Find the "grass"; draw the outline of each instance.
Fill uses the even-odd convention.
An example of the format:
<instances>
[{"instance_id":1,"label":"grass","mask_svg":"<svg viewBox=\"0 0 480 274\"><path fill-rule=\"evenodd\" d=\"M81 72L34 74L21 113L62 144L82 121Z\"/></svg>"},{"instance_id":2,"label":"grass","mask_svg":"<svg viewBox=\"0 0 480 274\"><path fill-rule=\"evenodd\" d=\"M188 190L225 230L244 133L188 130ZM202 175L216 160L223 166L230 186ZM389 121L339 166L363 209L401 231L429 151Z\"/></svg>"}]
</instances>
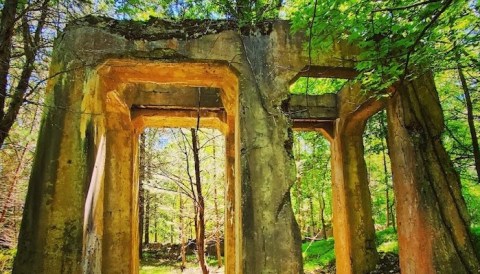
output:
<instances>
[{"instance_id":1,"label":"grass","mask_svg":"<svg viewBox=\"0 0 480 274\"><path fill-rule=\"evenodd\" d=\"M310 271L314 270L320 267L325 267L330 264L335 260L334 247L334 242L333 238L329 238L326 240L322 240L313 242L309 242L302 244L302 252L304 260L304 269Z\"/></svg>"},{"instance_id":2,"label":"grass","mask_svg":"<svg viewBox=\"0 0 480 274\"><path fill-rule=\"evenodd\" d=\"M398 254L398 239L396 231L392 228L389 228L384 230L376 232L376 240L377 250L381 252L386 252L384 253L391 252L397 254Z\"/></svg>"},{"instance_id":3,"label":"grass","mask_svg":"<svg viewBox=\"0 0 480 274\"><path fill-rule=\"evenodd\" d=\"M312 242L303 243L302 248L304 263L304 267L305 271L312 271L320 268L324 268L334 263L335 259L334 250L334 241L333 238ZM146 259L142 261L142 265L140 270L140 274L156 274L179 273L180 266L180 262L170 262L160 261L147 256ZM398 242L396 232L391 228L384 230L376 233L376 237L377 249L382 252L389 252L398 253ZM8 250L0 249L0 273L9 273L11 269L11 265L16 252L15 249ZM476 251L480 259L480 226L474 226L471 230ZM196 259L194 255L187 257L187 267L197 267ZM211 267L215 267L217 264L215 257L208 257L207 262Z\"/></svg>"},{"instance_id":4,"label":"grass","mask_svg":"<svg viewBox=\"0 0 480 274\"><path fill-rule=\"evenodd\" d=\"M309 242L302 244L302 250L304 261L304 270L307 272L311 272L318 269L324 269L335 262L334 246L334 242L333 238L329 238L324 240ZM385 230L376 232L376 238L377 250L381 252L389 252L398 254L398 239L396 231L393 228L389 228ZM140 274L151 274L178 273L179 265L168 266L162 265L153 266L145 262L149 265L143 265ZM476 226L471 229L474 243L478 255L480 258L480 226ZM196 267L195 258L193 257L188 259L189 263L188 267ZM211 265L216 264L216 260L214 258L210 258L206 261Z\"/></svg>"},{"instance_id":5,"label":"grass","mask_svg":"<svg viewBox=\"0 0 480 274\"><path fill-rule=\"evenodd\" d=\"M302 245L302 249L304 261L304 271L313 271L320 268L320 269L325 268L334 263L335 259L334 248L334 242L333 238L328 238L327 240L323 240L312 242L305 243ZM398 254L398 241L396 231L393 230L393 227L385 230L377 232L376 235L376 242L378 251L385 252L392 252Z\"/></svg>"},{"instance_id":6,"label":"grass","mask_svg":"<svg viewBox=\"0 0 480 274\"><path fill-rule=\"evenodd\" d=\"M173 261L157 260L152 258L145 253L144 258L141 263L140 274L158 274L177 273L181 273L180 269L181 263L178 261ZM187 268L198 268L198 263L195 255L187 255ZM207 257L206 260L209 268L215 268L218 264L216 257Z\"/></svg>"}]
</instances>

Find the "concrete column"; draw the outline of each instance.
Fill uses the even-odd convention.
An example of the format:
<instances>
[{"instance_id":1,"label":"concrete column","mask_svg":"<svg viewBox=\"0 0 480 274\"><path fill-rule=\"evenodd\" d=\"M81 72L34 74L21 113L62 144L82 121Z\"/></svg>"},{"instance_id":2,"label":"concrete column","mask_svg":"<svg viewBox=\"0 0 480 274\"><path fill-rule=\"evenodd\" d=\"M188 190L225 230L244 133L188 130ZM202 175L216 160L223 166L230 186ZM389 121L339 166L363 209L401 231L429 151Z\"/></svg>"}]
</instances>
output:
<instances>
[{"instance_id":1,"label":"concrete column","mask_svg":"<svg viewBox=\"0 0 480 274\"><path fill-rule=\"evenodd\" d=\"M336 265L336 269L338 274L351 273L367 273L374 268L378 259L375 242L375 234L374 225L372 217L371 200L367 176L367 170L364 158L364 150L362 134L365 126L365 122L357 124L355 128L347 128L342 120L338 119L334 139L331 146L332 156L332 175L333 183L332 187L333 199L333 221L335 245Z\"/></svg>"},{"instance_id":2,"label":"concrete column","mask_svg":"<svg viewBox=\"0 0 480 274\"><path fill-rule=\"evenodd\" d=\"M469 218L467 209L461 193L460 179L441 142L441 135L444 129L444 124L442 111L432 74L425 74L412 81L405 81L401 84L394 86L395 91L387 106L388 130L388 143L391 160L396 201L400 263L402 273L476 273L480 267L479 259L475 255L472 239L469 232Z\"/></svg>"},{"instance_id":3,"label":"concrete column","mask_svg":"<svg viewBox=\"0 0 480 274\"><path fill-rule=\"evenodd\" d=\"M62 106L58 108L50 107L45 109L36 150L35 160L32 169L20 233L17 255L14 262L13 273L81 273L84 202L89 181L87 167L91 165L90 159L87 155L93 152L93 136L80 128L81 120L88 120L89 116L81 113L83 70L71 71L49 81L50 92L47 93L46 104L52 106ZM68 71L67 67L59 64L57 60L52 66L59 71Z\"/></svg>"},{"instance_id":4,"label":"concrete column","mask_svg":"<svg viewBox=\"0 0 480 274\"><path fill-rule=\"evenodd\" d=\"M361 273L367 273L375 268L378 258L376 249L374 223L372 218L371 199L368 183L367 170L364 158L363 134L366 122L368 118L382 108L383 104L374 98L368 98L361 90L359 85L346 85L338 94L338 105L339 117L336 121L331 148L332 154L332 174L333 184L332 188L333 198L333 220L336 261L336 269L338 274Z\"/></svg>"},{"instance_id":5,"label":"concrete column","mask_svg":"<svg viewBox=\"0 0 480 274\"><path fill-rule=\"evenodd\" d=\"M104 189L103 240L102 246L103 248L102 256L103 260L102 269L102 273L138 273L138 250L137 231L138 219L134 209L134 205L137 198L136 189L133 185L135 173L136 151L135 146L138 142L135 135L132 127L126 115L116 114L107 114L106 151Z\"/></svg>"},{"instance_id":6,"label":"concrete column","mask_svg":"<svg viewBox=\"0 0 480 274\"><path fill-rule=\"evenodd\" d=\"M226 162L226 170L225 175L226 179L225 200L225 240L225 251L224 255L225 261L225 273L230 274L235 273L236 258L235 249L235 228L236 224L235 215L235 148L235 117L230 115L227 119L228 128L225 136Z\"/></svg>"}]
</instances>

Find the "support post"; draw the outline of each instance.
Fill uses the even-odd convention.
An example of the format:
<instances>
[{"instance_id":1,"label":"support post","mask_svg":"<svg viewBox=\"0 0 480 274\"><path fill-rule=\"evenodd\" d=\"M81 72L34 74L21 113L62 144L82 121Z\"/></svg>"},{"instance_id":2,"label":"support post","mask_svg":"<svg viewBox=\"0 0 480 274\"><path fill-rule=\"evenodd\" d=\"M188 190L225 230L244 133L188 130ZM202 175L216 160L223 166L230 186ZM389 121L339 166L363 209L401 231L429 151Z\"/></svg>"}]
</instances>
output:
<instances>
[{"instance_id":1,"label":"support post","mask_svg":"<svg viewBox=\"0 0 480 274\"><path fill-rule=\"evenodd\" d=\"M31 174L19 238L18 249L13 268L13 273L81 273L84 201L88 187L89 177L87 167L91 165L91 158L87 157L88 152L93 154L93 136L80 131L80 121L84 119L88 120L89 116L81 113L80 108L82 92L83 70L73 70L49 81L50 91L47 95L46 104L56 107L47 108L43 118L37 146L35 159ZM58 60L54 60L58 66L51 65L61 71L68 71L66 67L58 65Z\"/></svg>"},{"instance_id":2,"label":"support post","mask_svg":"<svg viewBox=\"0 0 480 274\"><path fill-rule=\"evenodd\" d=\"M102 272L107 273L138 273L138 227L135 203L138 195L138 188L134 187L136 150L135 147L138 143L130 119L128 110L124 110L128 113L108 113L109 109L123 110L118 106L107 106L106 155L104 187L105 188L104 197L103 231L102 255L103 261L102 268Z\"/></svg>"},{"instance_id":3,"label":"support post","mask_svg":"<svg viewBox=\"0 0 480 274\"><path fill-rule=\"evenodd\" d=\"M461 194L460 180L441 142L441 135L444 129L443 115L432 74L428 73L410 81L405 81L396 85L394 95L388 102L387 108L388 130L388 144L392 165L397 217L400 258L400 266L404 274L417 273L476 273L480 267L479 261L474 252L472 240L469 231L469 218L465 203Z\"/></svg>"},{"instance_id":4,"label":"support post","mask_svg":"<svg viewBox=\"0 0 480 274\"><path fill-rule=\"evenodd\" d=\"M228 115L227 120L227 131L225 134L226 168L225 177L226 175L225 204L225 236L224 243L225 273L228 274L234 274L235 272L236 259L235 248L235 229L236 225L235 214L235 147L235 116Z\"/></svg>"},{"instance_id":5,"label":"support post","mask_svg":"<svg viewBox=\"0 0 480 274\"><path fill-rule=\"evenodd\" d=\"M375 99L366 98L360 89L359 85L346 85L339 94L338 105L339 117L336 121L331 149L332 153L333 207L333 219L335 246L336 264L337 273L345 274L354 273L367 273L374 269L378 260L378 255L376 249L374 224L372 216L371 199L368 183L367 169L364 157L363 134L367 119L382 108L383 104Z\"/></svg>"}]
</instances>

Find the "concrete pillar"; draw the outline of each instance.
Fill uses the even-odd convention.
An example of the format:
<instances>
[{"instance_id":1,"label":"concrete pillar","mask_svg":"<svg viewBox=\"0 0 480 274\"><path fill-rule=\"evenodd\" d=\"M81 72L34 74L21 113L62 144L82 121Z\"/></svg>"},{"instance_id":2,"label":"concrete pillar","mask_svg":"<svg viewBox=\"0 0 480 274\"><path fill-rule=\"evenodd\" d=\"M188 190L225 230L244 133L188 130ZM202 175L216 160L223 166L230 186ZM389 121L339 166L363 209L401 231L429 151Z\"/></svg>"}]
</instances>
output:
<instances>
[{"instance_id":1,"label":"concrete pillar","mask_svg":"<svg viewBox=\"0 0 480 274\"><path fill-rule=\"evenodd\" d=\"M135 165L137 156L138 139L130 120L128 109L124 109L119 105L115 105L115 95L108 97L107 111L106 118L107 122L106 137L106 153L104 187L104 212L103 216L102 273L137 273L139 265L138 260L138 217L135 206L138 198L138 187L135 183L136 169Z\"/></svg>"},{"instance_id":2,"label":"concrete pillar","mask_svg":"<svg viewBox=\"0 0 480 274\"><path fill-rule=\"evenodd\" d=\"M50 91L47 95L46 105L61 106L63 108L46 108L42 121L32 172L30 179L20 234L17 253L14 263L13 273L81 273L84 200L89 181L89 173L86 167L91 165L90 158L86 155L93 152L93 135L81 133L80 124L82 120L88 120L88 115L81 114L80 109L82 94L83 70L72 70L49 82ZM52 66L59 71L67 71L67 68L59 64L57 60Z\"/></svg>"},{"instance_id":3,"label":"concrete pillar","mask_svg":"<svg viewBox=\"0 0 480 274\"><path fill-rule=\"evenodd\" d=\"M340 118L337 123L334 139L331 146L332 156L332 175L333 183L332 187L333 201L333 221L335 245L336 265L337 273L367 273L375 267L378 259L375 242L375 234L374 225L372 217L371 200L367 176L367 170L364 158L364 153L363 140L362 136L365 123L357 124L355 128L346 128Z\"/></svg>"},{"instance_id":4,"label":"concrete pillar","mask_svg":"<svg viewBox=\"0 0 480 274\"><path fill-rule=\"evenodd\" d=\"M336 121L331 148L332 154L332 174L333 184L332 188L333 200L333 220L336 261L336 269L338 274L361 273L367 273L375 268L378 258L376 249L374 223L372 218L371 199L368 183L367 170L364 158L363 133L367 119L383 106L375 99L366 98L358 85L348 85L339 92L338 103L339 117Z\"/></svg>"},{"instance_id":5,"label":"concrete pillar","mask_svg":"<svg viewBox=\"0 0 480 274\"><path fill-rule=\"evenodd\" d=\"M443 115L435 85L431 74L425 74L412 81L406 81L394 87L394 94L387 104L388 132L388 143L392 166L398 229L400 264L403 273L474 273L480 269L480 264L473 248L473 243L469 231L469 218L466 206L461 193L460 180L441 142L441 135L444 129Z\"/></svg>"},{"instance_id":6,"label":"concrete pillar","mask_svg":"<svg viewBox=\"0 0 480 274\"><path fill-rule=\"evenodd\" d=\"M235 214L236 209L235 208L236 203L235 190L236 185L235 176L235 149L236 145L235 140L235 117L230 115L227 119L228 128L225 137L226 162L225 166L226 168L225 177L226 181L225 196L225 220L224 245L225 273L230 274L235 273L236 262L235 237L235 229L236 225Z\"/></svg>"}]
</instances>

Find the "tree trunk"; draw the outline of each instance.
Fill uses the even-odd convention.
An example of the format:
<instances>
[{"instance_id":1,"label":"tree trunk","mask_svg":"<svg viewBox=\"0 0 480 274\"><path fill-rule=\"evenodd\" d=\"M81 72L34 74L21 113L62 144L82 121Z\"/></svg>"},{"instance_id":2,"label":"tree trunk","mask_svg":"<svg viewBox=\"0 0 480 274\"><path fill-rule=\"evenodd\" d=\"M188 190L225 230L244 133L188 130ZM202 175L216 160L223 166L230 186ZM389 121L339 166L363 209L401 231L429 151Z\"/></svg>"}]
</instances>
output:
<instances>
[{"instance_id":1,"label":"tree trunk","mask_svg":"<svg viewBox=\"0 0 480 274\"><path fill-rule=\"evenodd\" d=\"M473 244L469 229L469 219L466 207L460 189L460 181L441 141L441 135L444 129L442 110L431 74L426 74L414 80L397 84L394 95L388 102L387 108L388 126L388 145L391 158L396 200L396 206L400 252L400 265L403 273L474 273L480 269L480 265L473 248Z\"/></svg>"},{"instance_id":2,"label":"tree trunk","mask_svg":"<svg viewBox=\"0 0 480 274\"><path fill-rule=\"evenodd\" d=\"M4 114L5 100L7 96L8 82L8 77L10 66L11 53L12 43L12 39L15 27L18 2L18 0L6 0L3 5L3 9L1 14L0 29L0 121L3 120ZM3 143L3 141L0 145L0 148Z\"/></svg>"},{"instance_id":3,"label":"tree trunk","mask_svg":"<svg viewBox=\"0 0 480 274\"><path fill-rule=\"evenodd\" d=\"M186 241L185 236L184 217L184 207L182 195L179 190L179 208L180 216L179 214L180 231L181 251L181 270L185 269L186 267Z\"/></svg>"},{"instance_id":4,"label":"tree trunk","mask_svg":"<svg viewBox=\"0 0 480 274\"><path fill-rule=\"evenodd\" d=\"M22 17L22 28L24 44L25 59L20 78L12 96L6 113L3 113L3 105L2 108L2 115L0 121L0 147L2 147L8 135L11 128L16 120L17 116L24 101L29 85L30 78L34 69L35 60L40 44L41 36L47 17L49 0L44 0L40 8L40 17L37 22L34 34L32 39L30 31L31 27L28 23L27 16L25 13Z\"/></svg>"},{"instance_id":5,"label":"tree trunk","mask_svg":"<svg viewBox=\"0 0 480 274\"><path fill-rule=\"evenodd\" d=\"M480 151L478 139L476 132L474 120L473 107L469 89L462 69L460 65L457 67L460 80L461 80L462 88L464 93L467 110L467 119L469 127L471 137L476 171L477 173L477 182L480 183Z\"/></svg>"},{"instance_id":6,"label":"tree trunk","mask_svg":"<svg viewBox=\"0 0 480 274\"><path fill-rule=\"evenodd\" d=\"M157 208L158 204L156 203L159 201L155 200L153 206L153 210L154 228L154 243L158 243L158 232L157 227L158 223L157 216ZM171 233L171 241L169 242L173 243L173 233Z\"/></svg>"},{"instance_id":7,"label":"tree trunk","mask_svg":"<svg viewBox=\"0 0 480 274\"><path fill-rule=\"evenodd\" d=\"M197 202L196 227L196 238L198 257L199 263L202 270L203 274L207 274L208 270L205 261L205 242L204 244L205 236L205 207L204 198L202 194L202 189L200 171L199 148L199 142L197 134L197 130L192 128L191 130L192 140L192 145L194 161L195 177L195 183L197 195Z\"/></svg>"},{"instance_id":8,"label":"tree trunk","mask_svg":"<svg viewBox=\"0 0 480 274\"><path fill-rule=\"evenodd\" d=\"M320 212L320 220L322 227L322 235L323 239L327 239L326 227L325 220L325 214L324 216L325 208L325 200L323 196L323 185L322 187L322 191L320 194L320 199L319 203L320 207L319 214Z\"/></svg>"},{"instance_id":9,"label":"tree trunk","mask_svg":"<svg viewBox=\"0 0 480 274\"><path fill-rule=\"evenodd\" d=\"M385 192L386 206L386 227L388 228L390 225L391 221L390 202L389 183L387 159L386 158L387 153L385 152L387 148L386 147L384 134L385 136L387 132L386 127L384 123L384 112L382 111L379 117L380 118L380 122L382 133L381 141L382 151L383 164L384 174Z\"/></svg>"},{"instance_id":10,"label":"tree trunk","mask_svg":"<svg viewBox=\"0 0 480 274\"><path fill-rule=\"evenodd\" d=\"M311 237L315 237L315 225L314 216L313 201L312 196L309 196L309 200L310 218L310 235Z\"/></svg>"},{"instance_id":11,"label":"tree trunk","mask_svg":"<svg viewBox=\"0 0 480 274\"><path fill-rule=\"evenodd\" d=\"M150 198L151 198L147 190L144 192L145 210L145 216L144 221L145 219L144 226L144 245L148 245L150 242L149 236L150 228Z\"/></svg>"},{"instance_id":12,"label":"tree trunk","mask_svg":"<svg viewBox=\"0 0 480 274\"><path fill-rule=\"evenodd\" d=\"M216 252L218 267L221 268L222 266L221 243L221 235L220 233L221 229L220 216L218 207L217 178L216 173L217 171L216 166L217 168L216 162L217 158L216 157L216 149L215 137L213 140L213 159L214 169L213 173L214 193L214 203L215 219L216 227L215 231L216 245Z\"/></svg>"},{"instance_id":13,"label":"tree trunk","mask_svg":"<svg viewBox=\"0 0 480 274\"><path fill-rule=\"evenodd\" d=\"M6 197L5 196L0 217L0 225L2 225L2 227L5 220L8 208L11 200L14 193L14 191L21 173L21 170L23 170L26 163L25 155L29 146L28 142L24 148L23 148L13 175L13 178L8 189Z\"/></svg>"}]
</instances>

